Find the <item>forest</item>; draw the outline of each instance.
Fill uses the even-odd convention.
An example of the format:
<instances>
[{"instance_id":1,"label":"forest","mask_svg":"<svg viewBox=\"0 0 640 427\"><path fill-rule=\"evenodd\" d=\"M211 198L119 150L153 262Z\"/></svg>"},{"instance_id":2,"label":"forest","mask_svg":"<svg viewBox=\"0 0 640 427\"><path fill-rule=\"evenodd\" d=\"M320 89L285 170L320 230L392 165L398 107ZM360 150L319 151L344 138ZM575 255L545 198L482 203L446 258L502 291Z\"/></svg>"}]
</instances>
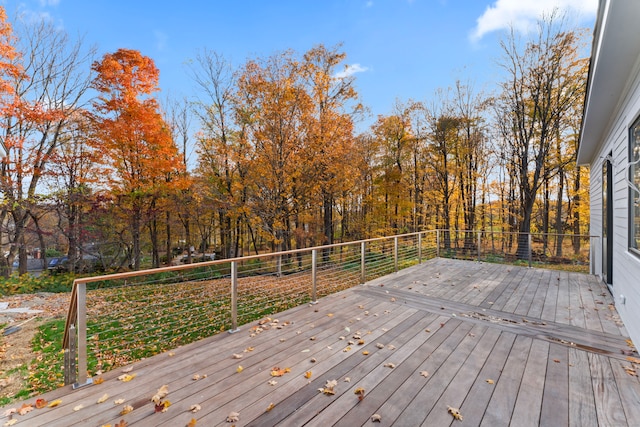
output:
<instances>
[{"instance_id":1,"label":"forest","mask_svg":"<svg viewBox=\"0 0 640 427\"><path fill-rule=\"evenodd\" d=\"M358 94L356 77L344 72L348 64L343 47L318 44L305 52L286 51L249 59L237 67L214 49L204 48L185 71L198 89L196 97L169 99L159 87L159 70L151 58L138 51L125 48L97 57L97 50L46 22L11 22L0 5L0 244L0 274L26 273L28 257L66 256L73 271L86 259L97 259L105 271L159 267L180 261L191 262L208 253L227 258L263 252L301 248L425 230L488 230L525 233L589 234L588 172L575 164L589 60L584 29L568 28L563 18L554 14L541 20L536 31L522 41L512 32L502 38L501 81L488 93L476 89L473 82L456 80L427 99L397 100L387 114L375 117L367 128L360 125L369 118L366 102ZM186 156L191 146L196 146L197 159Z\"/></svg>"}]
</instances>

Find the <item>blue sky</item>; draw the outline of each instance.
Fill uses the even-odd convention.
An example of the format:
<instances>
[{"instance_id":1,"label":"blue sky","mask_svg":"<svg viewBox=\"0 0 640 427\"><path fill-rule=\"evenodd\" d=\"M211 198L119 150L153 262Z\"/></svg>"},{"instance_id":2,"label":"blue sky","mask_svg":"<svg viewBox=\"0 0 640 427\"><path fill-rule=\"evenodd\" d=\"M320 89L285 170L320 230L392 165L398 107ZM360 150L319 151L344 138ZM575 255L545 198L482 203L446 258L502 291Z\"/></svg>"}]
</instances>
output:
<instances>
[{"instance_id":1,"label":"blue sky","mask_svg":"<svg viewBox=\"0 0 640 427\"><path fill-rule=\"evenodd\" d=\"M476 90L494 91L501 71L496 63L501 54L499 41L510 24L523 34L531 27L542 11L557 7L568 10L573 25L592 28L597 8L597 0L205 0L162 1L121 0L1 0L10 18L19 13L26 19L49 19L74 37L82 35L87 43L97 44L99 55L122 48L135 49L154 59L160 71L161 98L168 94L175 97L194 96L195 87L188 76L185 64L204 48L217 51L237 65L257 56L266 56L290 48L302 53L320 42L329 47L341 42L356 76L356 85L363 103L371 109L372 119L381 114L390 114L396 99L430 100L436 89L453 85L457 79L472 82Z\"/></svg>"}]
</instances>

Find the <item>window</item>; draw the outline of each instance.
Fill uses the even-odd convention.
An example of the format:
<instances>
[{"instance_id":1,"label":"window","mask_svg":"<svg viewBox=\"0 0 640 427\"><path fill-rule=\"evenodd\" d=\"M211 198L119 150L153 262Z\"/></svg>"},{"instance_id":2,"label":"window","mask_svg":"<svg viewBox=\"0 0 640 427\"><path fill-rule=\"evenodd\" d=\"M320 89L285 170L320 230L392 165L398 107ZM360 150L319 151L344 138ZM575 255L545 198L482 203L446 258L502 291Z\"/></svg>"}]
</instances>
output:
<instances>
[{"instance_id":1,"label":"window","mask_svg":"<svg viewBox=\"0 0 640 427\"><path fill-rule=\"evenodd\" d=\"M629 247L630 251L640 256L640 116L634 123L630 130L629 157L629 174L628 178L629 182Z\"/></svg>"}]
</instances>

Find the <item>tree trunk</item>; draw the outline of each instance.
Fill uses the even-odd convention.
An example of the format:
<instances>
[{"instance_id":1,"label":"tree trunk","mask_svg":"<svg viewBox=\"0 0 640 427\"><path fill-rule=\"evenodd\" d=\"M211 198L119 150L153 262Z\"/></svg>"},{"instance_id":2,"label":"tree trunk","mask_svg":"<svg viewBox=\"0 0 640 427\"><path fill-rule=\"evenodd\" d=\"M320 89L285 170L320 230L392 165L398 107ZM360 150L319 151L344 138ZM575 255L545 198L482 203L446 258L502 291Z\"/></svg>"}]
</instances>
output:
<instances>
[{"instance_id":1,"label":"tree trunk","mask_svg":"<svg viewBox=\"0 0 640 427\"><path fill-rule=\"evenodd\" d=\"M555 230L557 235L556 244L556 257L562 257L563 253L562 242L563 244L563 232L562 215L563 205L564 181L564 170L560 168L559 175L559 186L556 205L555 226Z\"/></svg>"}]
</instances>

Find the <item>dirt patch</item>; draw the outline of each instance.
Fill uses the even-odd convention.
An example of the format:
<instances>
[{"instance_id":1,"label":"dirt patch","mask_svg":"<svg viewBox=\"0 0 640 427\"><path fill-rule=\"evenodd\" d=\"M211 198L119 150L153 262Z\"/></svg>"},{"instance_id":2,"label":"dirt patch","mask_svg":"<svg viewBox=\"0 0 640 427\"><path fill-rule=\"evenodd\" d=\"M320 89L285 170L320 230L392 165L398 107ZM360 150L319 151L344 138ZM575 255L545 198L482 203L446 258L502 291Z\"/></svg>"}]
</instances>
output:
<instances>
[{"instance_id":1,"label":"dirt patch","mask_svg":"<svg viewBox=\"0 0 640 427\"><path fill-rule=\"evenodd\" d=\"M0 398L10 398L20 391L28 388L28 368L33 359L38 356L32 351L32 341L39 325L53 319L65 316L69 305L70 294L39 293L35 294L16 295L8 297L2 297L0 300L9 310L0 310L0 323L5 325L0 336ZM38 312L31 312L11 311L18 309L24 309ZM4 332L10 330L11 332L4 336Z\"/></svg>"},{"instance_id":2,"label":"dirt patch","mask_svg":"<svg viewBox=\"0 0 640 427\"><path fill-rule=\"evenodd\" d=\"M42 319L37 319L22 325L20 330L9 335L1 337L2 343L0 346L0 397L12 397L17 393L27 387L28 375L28 367L30 363L36 356L31 349L32 347L31 342Z\"/></svg>"}]
</instances>

